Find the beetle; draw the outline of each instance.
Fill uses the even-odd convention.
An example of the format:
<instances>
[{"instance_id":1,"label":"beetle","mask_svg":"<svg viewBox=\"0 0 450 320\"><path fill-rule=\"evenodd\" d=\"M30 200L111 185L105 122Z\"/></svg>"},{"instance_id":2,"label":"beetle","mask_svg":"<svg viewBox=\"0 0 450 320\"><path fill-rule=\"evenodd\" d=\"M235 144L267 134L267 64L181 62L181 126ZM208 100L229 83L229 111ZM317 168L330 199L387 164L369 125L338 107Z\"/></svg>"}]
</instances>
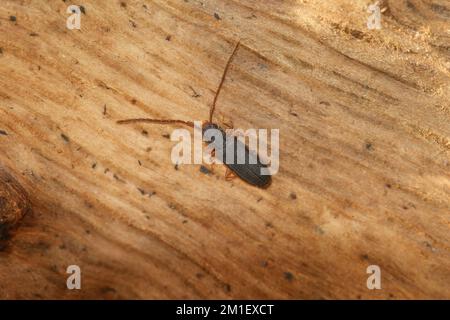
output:
<instances>
[{"instance_id":1,"label":"beetle","mask_svg":"<svg viewBox=\"0 0 450 320\"><path fill-rule=\"evenodd\" d=\"M221 159L226 159L227 144L233 143L234 154L232 163L223 162L227 167L226 180L231 180L235 175L244 181L253 186L265 189L271 185L272 179L271 175L262 175L261 170L269 167L262 162L257 154L249 149L244 143L235 136L231 136L224 131L219 125L213 122L213 116L218 98L226 78L228 71L233 59L237 52L240 45L240 41L238 41L235 46L233 51L228 60L226 65L218 88L215 95L210 111L209 120L202 122L202 134L205 142L205 133L210 129L218 130L222 135L222 143L218 143L212 139L208 142L212 142L213 152L219 151L224 157ZM116 121L119 124L143 123L162 124L182 124L194 128L194 123L190 121L165 119L136 118L138 119L129 119ZM237 163L236 159L238 150L244 150L246 160L251 158L255 159L254 163Z\"/></svg>"}]
</instances>

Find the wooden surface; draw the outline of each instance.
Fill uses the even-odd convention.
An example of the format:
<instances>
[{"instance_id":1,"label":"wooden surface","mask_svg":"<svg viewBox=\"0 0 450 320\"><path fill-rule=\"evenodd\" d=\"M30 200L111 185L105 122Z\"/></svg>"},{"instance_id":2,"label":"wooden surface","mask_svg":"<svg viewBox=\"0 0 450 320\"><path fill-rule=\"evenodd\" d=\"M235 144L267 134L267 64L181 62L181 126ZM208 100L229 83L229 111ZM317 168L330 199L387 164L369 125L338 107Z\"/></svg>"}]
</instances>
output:
<instances>
[{"instance_id":1,"label":"wooden surface","mask_svg":"<svg viewBox=\"0 0 450 320\"><path fill-rule=\"evenodd\" d=\"M353 299L450 298L450 2L443 0L382 1L382 29L371 31L366 27L368 1L169 0L82 1L81 31L66 29L68 1L1 0L0 13L0 165L25 188L33 208L17 227L0 253L0 298L349 298ZM115 120L133 117L154 117L205 120L225 64L237 39L242 41L218 101L216 119L220 124L232 122L236 128L280 128L280 169L269 190L260 190L238 181L225 182L225 169L217 165L213 174L203 174L197 165L184 165L175 170L169 158L174 143L164 137L176 128L144 125L117 126ZM75 264L82 268L82 290L66 289L66 267ZM379 265L382 273L382 290L367 290L368 265Z\"/></svg>"}]
</instances>

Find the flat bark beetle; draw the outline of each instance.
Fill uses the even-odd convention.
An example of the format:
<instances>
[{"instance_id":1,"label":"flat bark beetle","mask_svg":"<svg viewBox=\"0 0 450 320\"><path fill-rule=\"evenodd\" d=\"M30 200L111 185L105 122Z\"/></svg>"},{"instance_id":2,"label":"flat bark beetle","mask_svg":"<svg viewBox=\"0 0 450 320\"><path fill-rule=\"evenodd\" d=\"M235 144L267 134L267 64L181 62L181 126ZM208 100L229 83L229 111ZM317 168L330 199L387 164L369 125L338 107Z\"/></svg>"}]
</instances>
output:
<instances>
[{"instance_id":1,"label":"flat bark beetle","mask_svg":"<svg viewBox=\"0 0 450 320\"><path fill-rule=\"evenodd\" d=\"M209 120L202 123L202 133L205 142L205 132L211 129L219 130L222 134L223 139L222 143L214 145L214 141L210 141L214 146L214 154L222 153L222 159L226 159L227 144L233 143L234 147L234 154L232 163L227 163L227 160L222 163L227 166L226 180L229 180L235 176L252 185L264 189L269 187L272 180L271 175L265 175L261 174L261 169L269 167L266 164L262 163L258 155L252 151L235 136L231 136L224 131L221 127L213 122L213 116L218 98L227 74L228 70L235 55L240 45L238 41L233 51L228 60L212 105L210 111ZM165 124L181 124L194 128L194 123L190 121L163 119L137 118L139 119L130 119L117 121L118 124L142 123ZM246 162L241 164L237 160L237 150L244 150ZM253 163L247 162L249 158L257 159Z\"/></svg>"}]
</instances>

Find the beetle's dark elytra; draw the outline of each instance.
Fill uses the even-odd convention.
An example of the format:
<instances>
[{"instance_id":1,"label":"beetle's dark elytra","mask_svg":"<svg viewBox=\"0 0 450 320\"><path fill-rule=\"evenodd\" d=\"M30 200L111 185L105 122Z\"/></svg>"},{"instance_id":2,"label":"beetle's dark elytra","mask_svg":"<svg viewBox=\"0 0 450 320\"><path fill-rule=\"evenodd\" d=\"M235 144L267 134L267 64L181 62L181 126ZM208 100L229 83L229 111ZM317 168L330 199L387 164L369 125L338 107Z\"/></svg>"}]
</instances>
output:
<instances>
[{"instance_id":1,"label":"beetle's dark elytra","mask_svg":"<svg viewBox=\"0 0 450 320\"><path fill-rule=\"evenodd\" d=\"M257 187L265 189L269 187L271 183L271 175L261 175L261 168L267 168L267 165L263 164L260 160L258 155L255 155L258 162L254 164L250 163L240 164L236 163L230 164L224 163L227 167L243 180L248 183ZM245 144L244 147L245 153L245 159L249 159L250 154L252 153ZM242 142L235 137L234 138L235 153L236 150ZM224 150L224 155L226 153Z\"/></svg>"}]
</instances>

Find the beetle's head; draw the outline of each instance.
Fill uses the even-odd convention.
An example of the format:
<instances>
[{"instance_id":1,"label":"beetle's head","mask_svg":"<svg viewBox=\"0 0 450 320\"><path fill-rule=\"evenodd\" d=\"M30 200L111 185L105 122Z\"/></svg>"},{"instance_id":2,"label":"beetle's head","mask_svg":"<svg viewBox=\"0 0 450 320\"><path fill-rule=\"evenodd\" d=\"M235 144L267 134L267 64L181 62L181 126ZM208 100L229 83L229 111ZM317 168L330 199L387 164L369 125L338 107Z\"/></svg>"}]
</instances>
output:
<instances>
[{"instance_id":1,"label":"beetle's head","mask_svg":"<svg viewBox=\"0 0 450 320\"><path fill-rule=\"evenodd\" d=\"M225 136L225 134L221 128L216 124L209 122L204 122L202 126L202 132L203 140L206 142L214 142L216 137L218 133L216 133L218 132L224 136ZM208 135L206 134L208 130L214 131L208 133ZM215 130L216 132L215 134L214 132ZM212 133L212 137L211 135Z\"/></svg>"},{"instance_id":2,"label":"beetle's head","mask_svg":"<svg viewBox=\"0 0 450 320\"><path fill-rule=\"evenodd\" d=\"M217 125L213 123L209 122L205 122L204 124L203 122L202 129L202 134L204 135L207 130L212 129L220 130L220 127Z\"/></svg>"}]
</instances>

